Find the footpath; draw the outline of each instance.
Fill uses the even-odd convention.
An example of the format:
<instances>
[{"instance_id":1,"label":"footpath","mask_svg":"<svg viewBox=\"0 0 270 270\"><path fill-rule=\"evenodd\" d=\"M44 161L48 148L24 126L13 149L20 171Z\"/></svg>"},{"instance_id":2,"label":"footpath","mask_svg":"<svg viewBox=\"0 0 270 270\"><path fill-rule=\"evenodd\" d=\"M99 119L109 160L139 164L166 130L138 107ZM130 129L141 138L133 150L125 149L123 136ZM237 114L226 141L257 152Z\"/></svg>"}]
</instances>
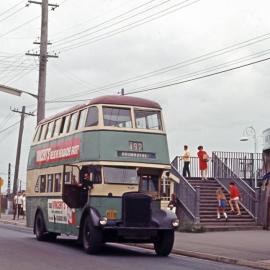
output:
<instances>
[{"instance_id":1,"label":"footpath","mask_svg":"<svg viewBox=\"0 0 270 270\"><path fill-rule=\"evenodd\" d=\"M235 231L215 232L193 233L188 233L176 232L175 237L175 241L173 249L173 253L175 254L221 262L238 265L255 268L256 269L263 269L270 270L270 231L260 230L253 230L251 231ZM19 220L13 220L13 216L2 214L0 221L1 223L17 225L18 226L26 226L26 221L21 216ZM152 245L138 245L147 248L152 248Z\"/></svg>"}]
</instances>

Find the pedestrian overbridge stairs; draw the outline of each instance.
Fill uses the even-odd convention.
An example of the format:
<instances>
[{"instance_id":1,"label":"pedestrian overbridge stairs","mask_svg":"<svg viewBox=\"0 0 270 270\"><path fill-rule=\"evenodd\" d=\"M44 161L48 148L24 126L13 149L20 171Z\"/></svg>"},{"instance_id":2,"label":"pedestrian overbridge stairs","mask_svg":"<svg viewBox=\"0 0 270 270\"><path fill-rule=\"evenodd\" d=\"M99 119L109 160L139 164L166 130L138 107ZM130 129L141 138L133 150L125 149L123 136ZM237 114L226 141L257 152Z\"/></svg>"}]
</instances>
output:
<instances>
[{"instance_id":1,"label":"pedestrian overbridge stairs","mask_svg":"<svg viewBox=\"0 0 270 270\"><path fill-rule=\"evenodd\" d=\"M205 181L198 177L187 178L183 177L179 170L175 167L175 163L172 163L171 176L178 179L177 183L175 183L175 191L178 201L177 215L181 221L188 222L195 224L199 224L203 226L205 230L210 231L241 230L247 230L262 229L262 226L257 226L257 217L258 203L256 190L254 190L241 179L234 174L224 163L213 154L212 167L212 177ZM238 216L230 212L230 207L228 203L229 197L228 188L231 181L235 182L239 189L241 194L241 200L240 205L241 215ZM222 214L220 219L217 219L217 208L216 191L218 187L222 187L227 199L227 204L226 211L228 215L228 219L227 222ZM224 171L226 171L226 175L224 175Z\"/></svg>"}]
</instances>

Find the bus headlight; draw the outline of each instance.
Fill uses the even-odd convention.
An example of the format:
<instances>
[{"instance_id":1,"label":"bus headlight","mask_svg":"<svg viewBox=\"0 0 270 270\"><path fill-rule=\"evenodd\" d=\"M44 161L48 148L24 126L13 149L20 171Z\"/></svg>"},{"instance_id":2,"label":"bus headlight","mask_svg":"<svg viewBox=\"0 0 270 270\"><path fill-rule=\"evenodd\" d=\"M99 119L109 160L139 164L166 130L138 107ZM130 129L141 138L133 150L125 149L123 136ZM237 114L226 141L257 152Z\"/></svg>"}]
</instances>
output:
<instances>
[{"instance_id":1,"label":"bus headlight","mask_svg":"<svg viewBox=\"0 0 270 270\"><path fill-rule=\"evenodd\" d=\"M106 217L102 217L99 222L101 224L99 225L105 226L107 223L107 218Z\"/></svg>"},{"instance_id":2,"label":"bus headlight","mask_svg":"<svg viewBox=\"0 0 270 270\"><path fill-rule=\"evenodd\" d=\"M172 222L172 226L174 227L178 227L179 225L179 220L178 219L174 219Z\"/></svg>"}]
</instances>

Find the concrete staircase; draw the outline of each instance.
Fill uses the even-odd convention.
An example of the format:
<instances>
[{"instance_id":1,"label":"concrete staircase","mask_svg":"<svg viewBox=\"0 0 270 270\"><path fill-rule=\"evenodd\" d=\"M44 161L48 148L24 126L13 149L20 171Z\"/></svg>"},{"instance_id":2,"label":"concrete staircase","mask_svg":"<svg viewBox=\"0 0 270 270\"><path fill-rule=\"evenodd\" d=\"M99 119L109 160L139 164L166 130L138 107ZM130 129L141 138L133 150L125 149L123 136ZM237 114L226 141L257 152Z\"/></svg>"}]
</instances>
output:
<instances>
[{"instance_id":1,"label":"concrete staircase","mask_svg":"<svg viewBox=\"0 0 270 270\"><path fill-rule=\"evenodd\" d=\"M200 186L200 223L204 226L207 231L214 231L237 230L249 230L262 229L262 226L257 226L253 217L240 205L241 215L242 216L238 216L229 212L230 210L229 204L227 203L226 211L228 215L228 219L227 222L222 214L220 219L217 219L217 215L216 210L217 209L216 192L217 188L221 186L213 178L209 178L207 181L203 181L200 179L193 178L188 180L192 186ZM229 195L226 191L225 194L229 201Z\"/></svg>"}]
</instances>

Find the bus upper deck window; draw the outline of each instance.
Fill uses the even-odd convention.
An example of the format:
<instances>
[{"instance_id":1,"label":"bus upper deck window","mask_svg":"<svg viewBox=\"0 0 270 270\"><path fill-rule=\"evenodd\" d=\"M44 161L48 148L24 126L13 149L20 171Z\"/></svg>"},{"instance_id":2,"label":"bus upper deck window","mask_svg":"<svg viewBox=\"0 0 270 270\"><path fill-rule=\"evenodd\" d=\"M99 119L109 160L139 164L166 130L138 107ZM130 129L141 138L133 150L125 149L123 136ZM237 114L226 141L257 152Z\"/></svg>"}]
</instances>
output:
<instances>
[{"instance_id":1,"label":"bus upper deck window","mask_svg":"<svg viewBox=\"0 0 270 270\"><path fill-rule=\"evenodd\" d=\"M42 130L40 135L40 139L41 141L45 139L46 138L48 125L46 124L45 123L42 127Z\"/></svg>"},{"instance_id":2,"label":"bus upper deck window","mask_svg":"<svg viewBox=\"0 0 270 270\"><path fill-rule=\"evenodd\" d=\"M86 122L86 127L97 126L98 124L98 108L94 106L95 107L90 107L88 110L88 112Z\"/></svg>"},{"instance_id":3,"label":"bus upper deck window","mask_svg":"<svg viewBox=\"0 0 270 270\"><path fill-rule=\"evenodd\" d=\"M147 129L160 130L162 129L161 120L161 116L160 111L156 111L140 110L135 110L136 126L138 128L143 129Z\"/></svg>"},{"instance_id":4,"label":"bus upper deck window","mask_svg":"<svg viewBox=\"0 0 270 270\"><path fill-rule=\"evenodd\" d=\"M55 137L59 135L59 132L61 123L61 119L57 119L55 122L54 128L53 132L52 137Z\"/></svg>"},{"instance_id":5,"label":"bus upper deck window","mask_svg":"<svg viewBox=\"0 0 270 270\"><path fill-rule=\"evenodd\" d=\"M103 107L103 112L104 126L111 126L123 128L132 128L131 114L131 110L129 109L123 108L107 107Z\"/></svg>"},{"instance_id":6,"label":"bus upper deck window","mask_svg":"<svg viewBox=\"0 0 270 270\"><path fill-rule=\"evenodd\" d=\"M71 115L69 128L69 132L71 132L75 130L76 130L77 126L78 114L78 112L76 112L72 114Z\"/></svg>"},{"instance_id":7,"label":"bus upper deck window","mask_svg":"<svg viewBox=\"0 0 270 270\"><path fill-rule=\"evenodd\" d=\"M38 126L38 129L37 127L36 132L33 140L34 142L38 141L38 139L40 131L40 126Z\"/></svg>"},{"instance_id":8,"label":"bus upper deck window","mask_svg":"<svg viewBox=\"0 0 270 270\"><path fill-rule=\"evenodd\" d=\"M78 128L79 129L83 128L85 126L85 122L86 118L87 109L83 109L85 110L81 110L79 113Z\"/></svg>"},{"instance_id":9,"label":"bus upper deck window","mask_svg":"<svg viewBox=\"0 0 270 270\"><path fill-rule=\"evenodd\" d=\"M54 125L54 122L50 122L48 126L47 132L46 139L48 139L52 137L52 133Z\"/></svg>"},{"instance_id":10,"label":"bus upper deck window","mask_svg":"<svg viewBox=\"0 0 270 270\"><path fill-rule=\"evenodd\" d=\"M61 123L59 131L59 135L60 134L64 133L65 129L64 130L65 124L66 123L68 119L67 120L67 116L63 116L65 117L62 117Z\"/></svg>"}]
</instances>

